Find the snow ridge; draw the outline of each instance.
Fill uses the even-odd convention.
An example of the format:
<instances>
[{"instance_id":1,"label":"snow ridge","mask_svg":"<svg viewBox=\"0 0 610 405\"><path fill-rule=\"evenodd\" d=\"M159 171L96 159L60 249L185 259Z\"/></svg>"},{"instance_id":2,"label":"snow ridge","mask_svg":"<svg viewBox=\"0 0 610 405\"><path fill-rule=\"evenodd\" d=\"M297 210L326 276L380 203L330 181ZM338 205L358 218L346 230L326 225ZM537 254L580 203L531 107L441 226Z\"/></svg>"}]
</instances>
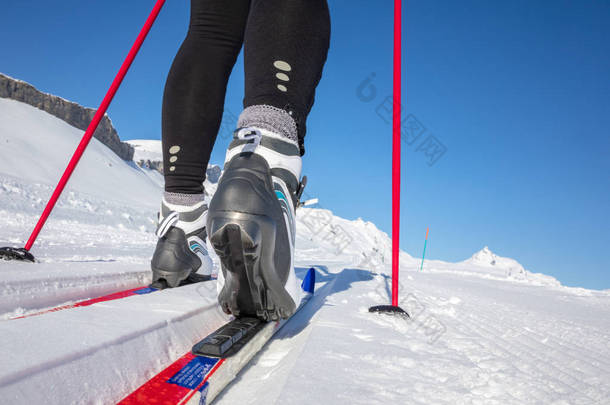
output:
<instances>
[{"instance_id":1,"label":"snow ridge","mask_svg":"<svg viewBox=\"0 0 610 405\"><path fill-rule=\"evenodd\" d=\"M526 271L520 263L513 259L499 256L494 253L486 246L483 249L475 253L471 258L466 260L465 263L469 263L475 265L485 267L491 267L496 269L500 269L506 272L506 277L518 279L526 279Z\"/></svg>"}]
</instances>

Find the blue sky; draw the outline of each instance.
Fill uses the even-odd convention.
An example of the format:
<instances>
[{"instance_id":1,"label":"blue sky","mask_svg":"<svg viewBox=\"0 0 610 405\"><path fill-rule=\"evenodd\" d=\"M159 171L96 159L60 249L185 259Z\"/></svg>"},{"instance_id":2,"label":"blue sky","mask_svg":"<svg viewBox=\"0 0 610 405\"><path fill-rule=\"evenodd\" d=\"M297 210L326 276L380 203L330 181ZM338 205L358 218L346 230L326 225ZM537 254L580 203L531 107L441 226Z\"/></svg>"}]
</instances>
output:
<instances>
[{"instance_id":1,"label":"blue sky","mask_svg":"<svg viewBox=\"0 0 610 405\"><path fill-rule=\"evenodd\" d=\"M463 260L486 244L498 254L515 258L530 270L553 275L565 284L601 289L610 288L610 271L604 250L610 245L610 23L610 3L605 1L425 1L405 1L403 97L405 114L402 176L401 247L416 256L421 255L426 227L431 227L427 256L450 261ZM331 2L332 36L328 62L308 124L305 172L309 178L308 193L341 217L369 219L390 233L391 129L385 118L383 102L391 93L392 33L392 1L335 0ZM0 72L28 81L43 90L94 108L98 105L153 4L153 0L89 2L66 0L60 2L3 0L0 33L3 46ZM172 59L187 29L189 1L169 0L108 112L123 139L160 139L160 113L163 85ZM238 116L241 108L243 76L240 57L230 82L224 110ZM211 162L220 164L229 138L220 136ZM431 145L446 151L439 157L431 152Z\"/></svg>"}]
</instances>

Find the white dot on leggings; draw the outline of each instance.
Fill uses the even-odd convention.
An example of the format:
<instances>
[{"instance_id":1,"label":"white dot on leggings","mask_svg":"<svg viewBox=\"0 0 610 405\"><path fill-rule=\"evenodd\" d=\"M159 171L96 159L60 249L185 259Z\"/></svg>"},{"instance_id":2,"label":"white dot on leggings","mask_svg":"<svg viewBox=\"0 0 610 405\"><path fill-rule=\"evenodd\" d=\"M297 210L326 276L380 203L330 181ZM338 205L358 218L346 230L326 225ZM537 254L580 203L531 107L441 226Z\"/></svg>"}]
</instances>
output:
<instances>
[{"instance_id":1,"label":"white dot on leggings","mask_svg":"<svg viewBox=\"0 0 610 405\"><path fill-rule=\"evenodd\" d=\"M279 80L285 81L289 81L289 76L284 73L277 73L276 76Z\"/></svg>"},{"instance_id":2,"label":"white dot on leggings","mask_svg":"<svg viewBox=\"0 0 610 405\"><path fill-rule=\"evenodd\" d=\"M280 91L285 92L287 91L287 87L281 84L278 84L277 87Z\"/></svg>"},{"instance_id":3,"label":"white dot on leggings","mask_svg":"<svg viewBox=\"0 0 610 405\"><path fill-rule=\"evenodd\" d=\"M278 60L276 61L273 64L277 69L285 71L291 71L291 67L287 62Z\"/></svg>"},{"instance_id":4,"label":"white dot on leggings","mask_svg":"<svg viewBox=\"0 0 610 405\"><path fill-rule=\"evenodd\" d=\"M175 145L175 146L170 147L169 152L171 154L177 154L180 150L181 149L180 146Z\"/></svg>"},{"instance_id":5,"label":"white dot on leggings","mask_svg":"<svg viewBox=\"0 0 610 405\"><path fill-rule=\"evenodd\" d=\"M176 156L171 156L169 160L172 163L177 161L178 159L178 157Z\"/></svg>"},{"instance_id":6,"label":"white dot on leggings","mask_svg":"<svg viewBox=\"0 0 610 405\"><path fill-rule=\"evenodd\" d=\"M171 172L175 171L176 167L174 166L172 166L169 168L170 172Z\"/></svg>"}]
</instances>

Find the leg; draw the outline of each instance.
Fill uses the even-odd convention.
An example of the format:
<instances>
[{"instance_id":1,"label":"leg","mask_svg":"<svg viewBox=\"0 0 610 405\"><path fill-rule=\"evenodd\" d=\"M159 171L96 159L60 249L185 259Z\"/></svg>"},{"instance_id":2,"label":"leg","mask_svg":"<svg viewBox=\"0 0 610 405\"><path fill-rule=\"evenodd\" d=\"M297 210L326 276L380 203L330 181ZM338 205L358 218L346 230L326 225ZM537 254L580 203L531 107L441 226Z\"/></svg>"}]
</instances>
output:
<instances>
[{"instance_id":1,"label":"leg","mask_svg":"<svg viewBox=\"0 0 610 405\"><path fill-rule=\"evenodd\" d=\"M304 152L303 140L306 130L306 119L313 105L315 89L321 77L329 46L330 32L330 19L326 0L253 0L247 24L244 44L245 88L244 110L238 126L258 125L299 141L301 156ZM288 113L295 121L296 131L286 121L284 111ZM265 105L280 109L279 114L270 114L269 109L261 108Z\"/></svg>"},{"instance_id":2,"label":"leg","mask_svg":"<svg viewBox=\"0 0 610 405\"><path fill-rule=\"evenodd\" d=\"M192 0L190 26L186 37L174 61L167 80L163 103L163 117L162 121L165 182L165 192L160 212L157 234L159 238L151 263L154 285L158 287L175 287L196 272L209 276L212 269L212 262L206 250L206 223L207 207L204 203L203 183L208 162L222 117L227 82L243 41L243 37L250 0Z\"/></svg>"},{"instance_id":3,"label":"leg","mask_svg":"<svg viewBox=\"0 0 610 405\"><path fill-rule=\"evenodd\" d=\"M206 168L222 117L226 87L228 79L242 45L245 26L249 8L250 0L192 0L190 23L187 36L176 56L168 76L164 93L162 117L162 127L165 186L166 192L185 194L202 194Z\"/></svg>"},{"instance_id":4,"label":"leg","mask_svg":"<svg viewBox=\"0 0 610 405\"><path fill-rule=\"evenodd\" d=\"M226 155L224 172L209 208L207 222L210 240L222 263L222 271L218 273L219 302L224 311L237 316L249 315L271 320L290 317L300 305L301 291L295 274L293 259L296 227L295 212L302 186L300 181L305 121L313 103L315 88L320 78L328 48L329 36L329 18L326 0L253 0L245 33L245 61L246 83L244 109L238 121L238 129Z\"/></svg>"}]
</instances>

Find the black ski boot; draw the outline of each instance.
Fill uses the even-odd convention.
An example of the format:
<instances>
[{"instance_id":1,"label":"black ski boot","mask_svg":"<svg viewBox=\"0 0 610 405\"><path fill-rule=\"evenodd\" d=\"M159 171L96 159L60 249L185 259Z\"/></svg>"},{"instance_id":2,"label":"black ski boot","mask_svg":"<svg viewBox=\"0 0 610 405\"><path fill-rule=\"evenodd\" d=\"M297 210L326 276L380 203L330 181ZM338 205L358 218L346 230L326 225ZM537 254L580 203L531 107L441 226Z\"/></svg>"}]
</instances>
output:
<instances>
[{"instance_id":1,"label":"black ski boot","mask_svg":"<svg viewBox=\"0 0 610 405\"><path fill-rule=\"evenodd\" d=\"M207 214L207 206L202 202L192 206L185 206L170 204L163 200L159 217L159 226L156 233L159 239L151 261L151 266L153 274L153 281L152 286L160 288L175 287L191 277L196 281L200 281L211 276L213 263L207 252L206 241L207 236L205 227Z\"/></svg>"},{"instance_id":2,"label":"black ski boot","mask_svg":"<svg viewBox=\"0 0 610 405\"><path fill-rule=\"evenodd\" d=\"M219 303L225 312L238 316L255 316L268 321L291 316L300 303L301 293L295 274L293 262L295 235L295 213L300 185L301 161L298 144L270 131L254 127L237 129L226 155L224 172L209 207L207 223L211 243L221 260L222 268L218 275Z\"/></svg>"}]
</instances>

